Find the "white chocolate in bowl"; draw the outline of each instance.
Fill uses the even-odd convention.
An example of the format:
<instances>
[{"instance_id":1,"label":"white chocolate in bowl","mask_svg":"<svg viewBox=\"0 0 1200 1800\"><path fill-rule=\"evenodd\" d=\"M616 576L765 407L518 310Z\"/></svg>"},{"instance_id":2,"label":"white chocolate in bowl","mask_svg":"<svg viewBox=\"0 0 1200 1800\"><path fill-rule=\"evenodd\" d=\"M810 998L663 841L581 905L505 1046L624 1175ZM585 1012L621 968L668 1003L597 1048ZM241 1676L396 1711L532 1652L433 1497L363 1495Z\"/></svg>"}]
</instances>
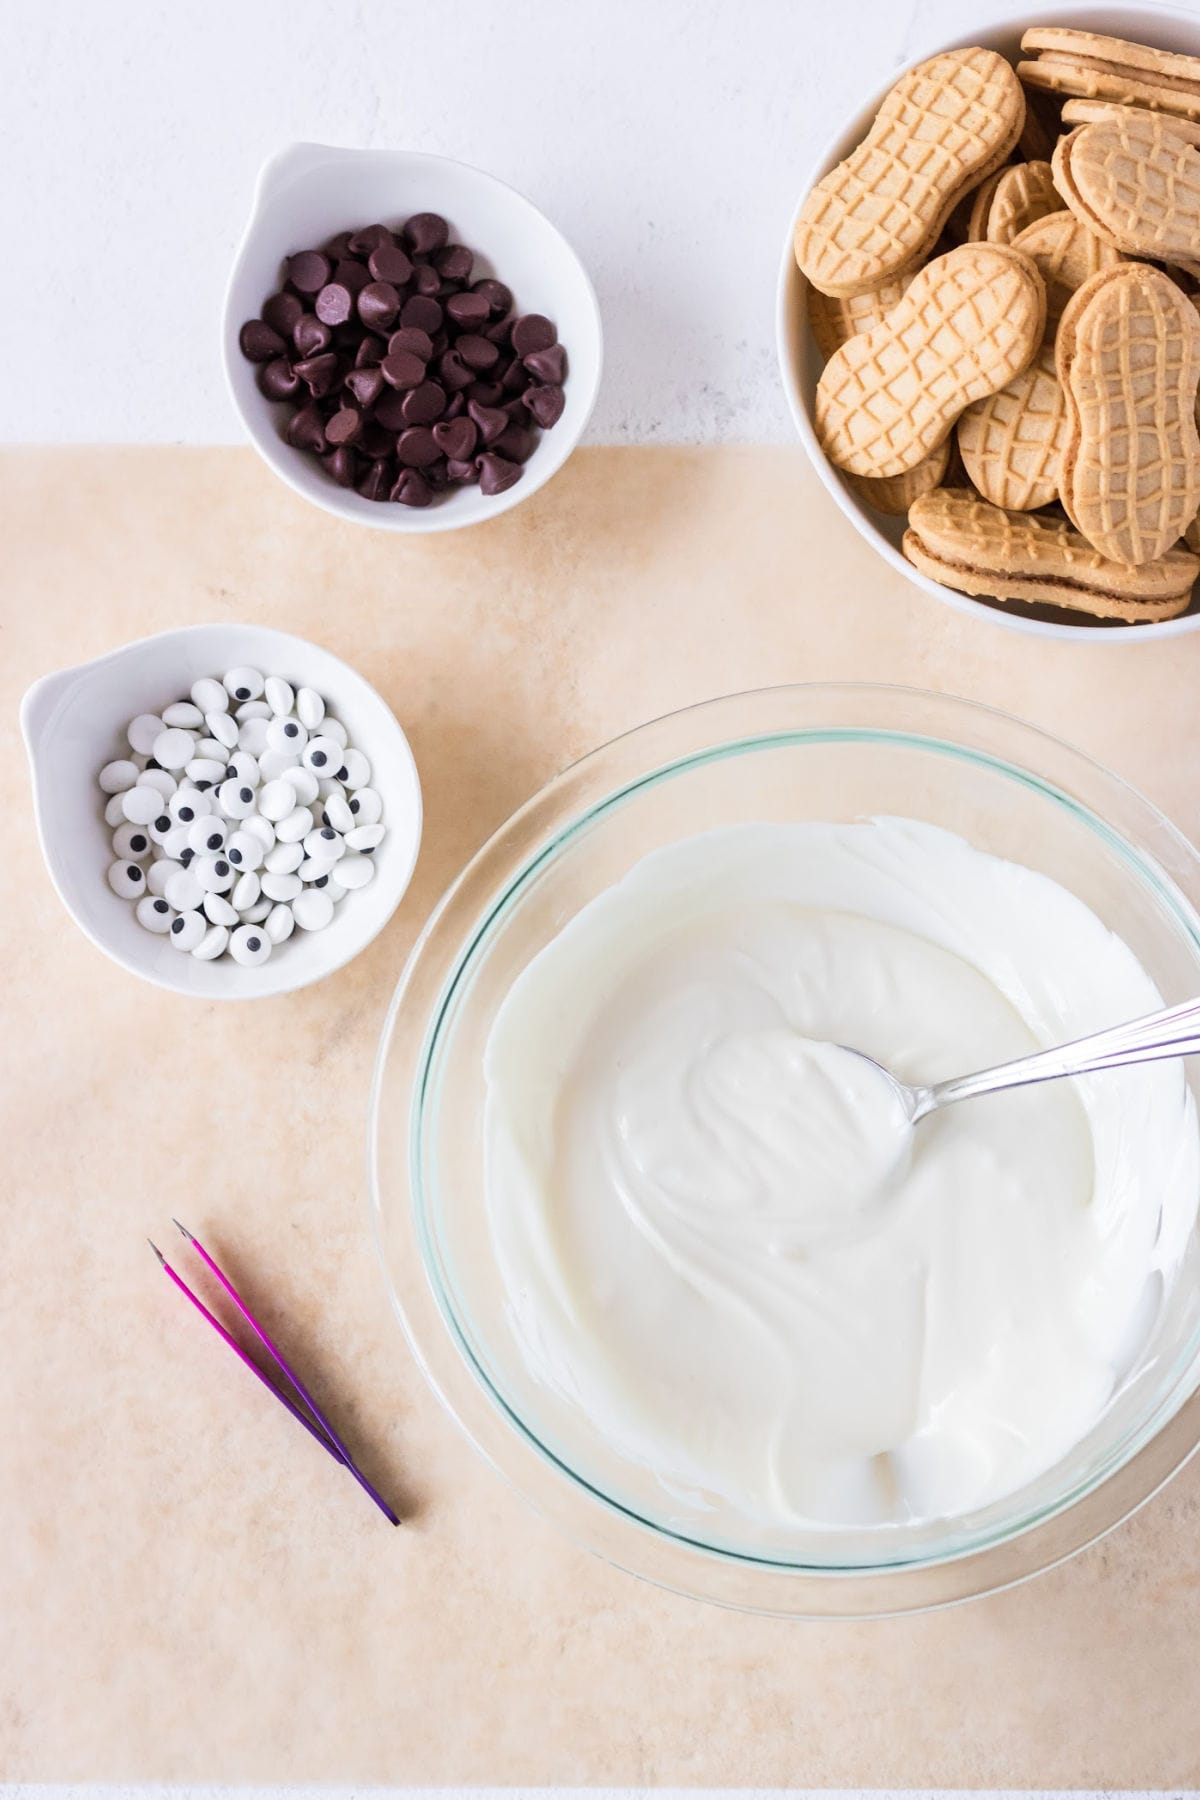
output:
<instances>
[{"instance_id":1,"label":"white chocolate in bowl","mask_svg":"<svg viewBox=\"0 0 1200 1800\"><path fill-rule=\"evenodd\" d=\"M514 1330L535 1380L572 1402L613 1455L653 1470L668 1502L769 1528L866 1527L953 1517L1008 1494L1054 1465L1089 1432L1137 1361L1196 1220L1200 1135L1180 1063L1162 1063L963 1103L903 1134L868 1066L822 1048L841 1042L869 1052L907 1080L939 1080L1154 1009L1161 997L1126 946L1061 885L924 824L884 819L855 825L755 825L721 829L656 852L583 910L520 975L500 1011L487 1048L487 1214Z\"/></svg>"}]
</instances>

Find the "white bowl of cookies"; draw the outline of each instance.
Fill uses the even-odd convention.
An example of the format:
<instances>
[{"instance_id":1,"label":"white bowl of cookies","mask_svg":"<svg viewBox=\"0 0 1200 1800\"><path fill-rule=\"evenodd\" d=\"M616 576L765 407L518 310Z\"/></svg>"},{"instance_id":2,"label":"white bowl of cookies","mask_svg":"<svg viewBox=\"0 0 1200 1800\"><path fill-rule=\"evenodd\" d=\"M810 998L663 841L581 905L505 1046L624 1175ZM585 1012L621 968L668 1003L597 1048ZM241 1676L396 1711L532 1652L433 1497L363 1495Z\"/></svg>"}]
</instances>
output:
<instances>
[{"instance_id":1,"label":"white bowl of cookies","mask_svg":"<svg viewBox=\"0 0 1200 1800\"><path fill-rule=\"evenodd\" d=\"M894 568L949 605L1035 635L1124 641L1179 634L1200 627L1200 431L1200 19L1162 8L1061 7L973 34L911 65L836 136L806 184L785 245L779 280L777 326L783 381L800 435L821 479L855 526Z\"/></svg>"}]
</instances>

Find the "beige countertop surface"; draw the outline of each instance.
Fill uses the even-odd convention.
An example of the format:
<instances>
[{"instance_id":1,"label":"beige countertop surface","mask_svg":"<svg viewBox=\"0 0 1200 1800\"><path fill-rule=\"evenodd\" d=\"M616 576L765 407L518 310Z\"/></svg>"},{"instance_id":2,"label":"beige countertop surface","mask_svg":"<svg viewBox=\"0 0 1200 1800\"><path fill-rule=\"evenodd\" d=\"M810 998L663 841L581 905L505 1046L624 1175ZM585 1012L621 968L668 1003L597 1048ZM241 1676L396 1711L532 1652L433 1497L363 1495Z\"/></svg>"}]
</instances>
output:
<instances>
[{"instance_id":1,"label":"beige countertop surface","mask_svg":"<svg viewBox=\"0 0 1200 1800\"><path fill-rule=\"evenodd\" d=\"M438 894L488 832L567 760L645 718L722 692L775 682L848 677L914 683L996 703L1066 736L1144 789L1187 833L1200 834L1200 635L1160 644L1038 642L949 612L880 565L792 450L585 450L531 503L474 532L411 541L354 529L307 508L244 451L153 450L4 453L3 737L15 793L4 860L5 1195L0 1273L0 1779L877 1787L1199 1786L1200 1462L1092 1551L1021 1589L937 1615L861 1625L813 1625L732 1615L654 1590L578 1551L538 1520L472 1452L427 1389L391 1316L368 1232L363 1149L367 1088L377 1037L405 953ZM185 1001L136 982L99 955L68 922L40 866L15 720L20 693L38 675L170 625L245 617L315 637L368 674L408 728L425 787L426 839L413 886L391 926L359 960L318 988L244 1009ZM240 1369L158 1272L144 1241L182 1215L240 1279L379 1480L411 1513L395 1533Z\"/></svg>"}]
</instances>

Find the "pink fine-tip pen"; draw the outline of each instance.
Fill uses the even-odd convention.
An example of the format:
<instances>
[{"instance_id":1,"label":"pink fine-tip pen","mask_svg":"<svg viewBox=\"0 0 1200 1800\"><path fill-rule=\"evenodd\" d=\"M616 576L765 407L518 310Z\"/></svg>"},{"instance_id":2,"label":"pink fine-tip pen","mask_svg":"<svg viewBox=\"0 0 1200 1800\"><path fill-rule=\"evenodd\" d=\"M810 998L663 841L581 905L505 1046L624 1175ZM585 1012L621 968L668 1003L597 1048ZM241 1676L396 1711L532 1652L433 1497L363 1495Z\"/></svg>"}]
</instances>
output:
<instances>
[{"instance_id":1,"label":"pink fine-tip pen","mask_svg":"<svg viewBox=\"0 0 1200 1800\"><path fill-rule=\"evenodd\" d=\"M295 1403L242 1348L226 1328L170 1264L159 1248L151 1240L151 1247L166 1275L206 1320L241 1361L334 1460L346 1468L392 1525L399 1525L399 1517L358 1468L345 1445L300 1378L239 1295L235 1287L194 1235L176 1219L175 1225L231 1299L263 1346L279 1375L292 1387L302 1404Z\"/></svg>"}]
</instances>

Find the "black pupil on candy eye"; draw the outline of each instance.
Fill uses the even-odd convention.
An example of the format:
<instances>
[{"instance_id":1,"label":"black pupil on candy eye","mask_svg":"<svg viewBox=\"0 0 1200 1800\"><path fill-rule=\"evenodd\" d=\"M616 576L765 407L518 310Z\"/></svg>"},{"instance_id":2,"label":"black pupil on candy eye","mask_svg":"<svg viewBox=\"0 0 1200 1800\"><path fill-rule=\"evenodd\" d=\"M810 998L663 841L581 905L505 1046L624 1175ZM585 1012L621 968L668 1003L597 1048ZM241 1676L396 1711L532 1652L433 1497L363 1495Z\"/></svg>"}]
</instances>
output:
<instances>
[{"instance_id":1,"label":"black pupil on candy eye","mask_svg":"<svg viewBox=\"0 0 1200 1800\"><path fill-rule=\"evenodd\" d=\"M182 866L186 868L194 857L194 851L189 847L184 850L181 854L180 859Z\"/></svg>"},{"instance_id":2,"label":"black pupil on candy eye","mask_svg":"<svg viewBox=\"0 0 1200 1800\"><path fill-rule=\"evenodd\" d=\"M164 832L170 829L171 821L167 815L160 815L155 822L155 828Z\"/></svg>"},{"instance_id":3,"label":"black pupil on candy eye","mask_svg":"<svg viewBox=\"0 0 1200 1800\"><path fill-rule=\"evenodd\" d=\"M240 791L240 798L243 803L247 803L253 800L253 793L251 789L244 787Z\"/></svg>"},{"instance_id":4,"label":"black pupil on candy eye","mask_svg":"<svg viewBox=\"0 0 1200 1800\"><path fill-rule=\"evenodd\" d=\"M192 822L195 817L194 811L189 807L180 807L179 818L184 822Z\"/></svg>"},{"instance_id":5,"label":"black pupil on candy eye","mask_svg":"<svg viewBox=\"0 0 1200 1800\"><path fill-rule=\"evenodd\" d=\"M349 773L347 768L343 765L337 773L336 779L344 782L349 779Z\"/></svg>"},{"instance_id":6,"label":"black pupil on candy eye","mask_svg":"<svg viewBox=\"0 0 1200 1800\"><path fill-rule=\"evenodd\" d=\"M330 828L324 828L321 834L323 838L330 840L334 838L335 834L334 830Z\"/></svg>"},{"instance_id":7,"label":"black pupil on candy eye","mask_svg":"<svg viewBox=\"0 0 1200 1800\"><path fill-rule=\"evenodd\" d=\"M181 918L177 918L173 923L171 929L174 934L182 932L185 927L185 921Z\"/></svg>"},{"instance_id":8,"label":"black pupil on candy eye","mask_svg":"<svg viewBox=\"0 0 1200 1800\"><path fill-rule=\"evenodd\" d=\"M236 697L241 701L248 701L250 698L250 690L243 686L236 689Z\"/></svg>"},{"instance_id":9,"label":"black pupil on candy eye","mask_svg":"<svg viewBox=\"0 0 1200 1800\"><path fill-rule=\"evenodd\" d=\"M229 873L229 864L222 859L217 861L215 865L215 870L218 875L222 877Z\"/></svg>"},{"instance_id":10,"label":"black pupil on candy eye","mask_svg":"<svg viewBox=\"0 0 1200 1800\"><path fill-rule=\"evenodd\" d=\"M154 901L154 910L161 914L169 911L168 903L163 899L160 898Z\"/></svg>"},{"instance_id":11,"label":"black pupil on candy eye","mask_svg":"<svg viewBox=\"0 0 1200 1800\"><path fill-rule=\"evenodd\" d=\"M236 864L240 863L242 859L242 853L235 848L228 851L228 856L230 861Z\"/></svg>"},{"instance_id":12,"label":"black pupil on candy eye","mask_svg":"<svg viewBox=\"0 0 1200 1800\"><path fill-rule=\"evenodd\" d=\"M317 880L312 884L317 888L323 888L327 885L329 877L326 874L316 879Z\"/></svg>"},{"instance_id":13,"label":"black pupil on candy eye","mask_svg":"<svg viewBox=\"0 0 1200 1800\"><path fill-rule=\"evenodd\" d=\"M142 851L146 846L146 840L141 834L137 834L132 837L131 842L132 848L136 851Z\"/></svg>"},{"instance_id":14,"label":"black pupil on candy eye","mask_svg":"<svg viewBox=\"0 0 1200 1800\"><path fill-rule=\"evenodd\" d=\"M350 799L349 806L352 813L357 814L360 809L360 802L356 799Z\"/></svg>"},{"instance_id":15,"label":"black pupil on candy eye","mask_svg":"<svg viewBox=\"0 0 1200 1800\"><path fill-rule=\"evenodd\" d=\"M213 851L221 847L221 838L219 834L212 834L207 840L207 847Z\"/></svg>"},{"instance_id":16,"label":"black pupil on candy eye","mask_svg":"<svg viewBox=\"0 0 1200 1800\"><path fill-rule=\"evenodd\" d=\"M261 946L261 940L256 936L247 940L247 948L252 952L256 952Z\"/></svg>"},{"instance_id":17,"label":"black pupil on candy eye","mask_svg":"<svg viewBox=\"0 0 1200 1800\"><path fill-rule=\"evenodd\" d=\"M141 870L135 865L128 865L128 874L131 879L136 882L141 879Z\"/></svg>"},{"instance_id":18,"label":"black pupil on candy eye","mask_svg":"<svg viewBox=\"0 0 1200 1800\"><path fill-rule=\"evenodd\" d=\"M317 751L313 755L312 761L318 766L324 766L327 760L325 753Z\"/></svg>"},{"instance_id":19,"label":"black pupil on candy eye","mask_svg":"<svg viewBox=\"0 0 1200 1800\"><path fill-rule=\"evenodd\" d=\"M284 726L285 735L292 737L298 736L298 728L295 724L289 723Z\"/></svg>"}]
</instances>

